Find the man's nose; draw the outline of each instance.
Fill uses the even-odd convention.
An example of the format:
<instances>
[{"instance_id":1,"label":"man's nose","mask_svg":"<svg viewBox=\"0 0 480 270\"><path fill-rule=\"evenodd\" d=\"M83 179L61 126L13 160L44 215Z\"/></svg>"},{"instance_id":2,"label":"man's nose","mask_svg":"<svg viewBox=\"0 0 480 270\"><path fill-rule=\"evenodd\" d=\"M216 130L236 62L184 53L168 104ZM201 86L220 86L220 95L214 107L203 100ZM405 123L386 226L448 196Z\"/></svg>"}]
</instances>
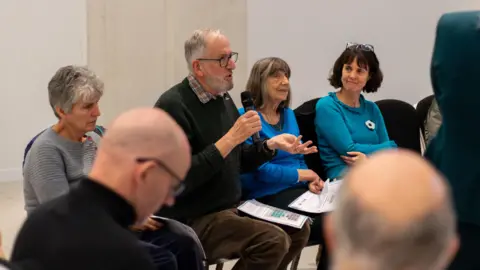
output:
<instances>
[{"instance_id":1,"label":"man's nose","mask_svg":"<svg viewBox=\"0 0 480 270\"><path fill-rule=\"evenodd\" d=\"M231 59L229 59L227 67L227 69L232 70L234 70L236 67L236 63Z\"/></svg>"}]
</instances>

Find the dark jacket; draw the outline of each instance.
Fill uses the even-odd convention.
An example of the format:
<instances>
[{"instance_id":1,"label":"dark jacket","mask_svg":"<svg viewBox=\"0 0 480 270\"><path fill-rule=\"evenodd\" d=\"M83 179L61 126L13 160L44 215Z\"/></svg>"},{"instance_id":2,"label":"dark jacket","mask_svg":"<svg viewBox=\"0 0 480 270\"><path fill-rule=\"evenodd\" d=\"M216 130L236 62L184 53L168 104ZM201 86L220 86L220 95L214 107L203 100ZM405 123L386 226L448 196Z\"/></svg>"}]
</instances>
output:
<instances>
[{"instance_id":1,"label":"dark jacket","mask_svg":"<svg viewBox=\"0 0 480 270\"><path fill-rule=\"evenodd\" d=\"M431 76L433 89L443 118L443 122L436 136L432 141L427 149L425 156L447 177L452 189L455 206L459 221L480 225L480 114L478 110L480 99L480 90L478 78L480 73L480 11L471 11L467 12L454 12L443 15L438 22L434 49L431 66Z\"/></svg>"}]
</instances>

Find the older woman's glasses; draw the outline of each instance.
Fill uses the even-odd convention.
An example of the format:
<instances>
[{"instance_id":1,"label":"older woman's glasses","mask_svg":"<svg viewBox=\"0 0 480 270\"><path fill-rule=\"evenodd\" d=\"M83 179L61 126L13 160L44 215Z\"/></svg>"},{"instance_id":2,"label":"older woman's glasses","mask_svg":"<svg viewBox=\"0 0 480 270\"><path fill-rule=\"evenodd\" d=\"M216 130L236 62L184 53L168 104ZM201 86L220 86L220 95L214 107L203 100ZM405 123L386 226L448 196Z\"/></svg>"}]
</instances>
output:
<instances>
[{"instance_id":1,"label":"older woman's glasses","mask_svg":"<svg viewBox=\"0 0 480 270\"><path fill-rule=\"evenodd\" d=\"M225 55L219 58L213 59L215 58L199 58L196 60L205 61L218 61L220 66L223 67L227 67L231 59L235 64L238 59L238 53L236 52L232 52L232 53Z\"/></svg>"},{"instance_id":2,"label":"older woman's glasses","mask_svg":"<svg viewBox=\"0 0 480 270\"><path fill-rule=\"evenodd\" d=\"M136 161L140 163L151 161L155 162L158 166L163 168L174 178L176 182L175 184L171 186L171 192L174 197L178 196L184 191L185 187L181 177L180 177L162 161L156 158L137 158Z\"/></svg>"},{"instance_id":3,"label":"older woman's glasses","mask_svg":"<svg viewBox=\"0 0 480 270\"><path fill-rule=\"evenodd\" d=\"M365 51L370 51L374 52L374 46L369 44L361 44L352 42L348 42L346 46L346 49L357 49Z\"/></svg>"}]
</instances>

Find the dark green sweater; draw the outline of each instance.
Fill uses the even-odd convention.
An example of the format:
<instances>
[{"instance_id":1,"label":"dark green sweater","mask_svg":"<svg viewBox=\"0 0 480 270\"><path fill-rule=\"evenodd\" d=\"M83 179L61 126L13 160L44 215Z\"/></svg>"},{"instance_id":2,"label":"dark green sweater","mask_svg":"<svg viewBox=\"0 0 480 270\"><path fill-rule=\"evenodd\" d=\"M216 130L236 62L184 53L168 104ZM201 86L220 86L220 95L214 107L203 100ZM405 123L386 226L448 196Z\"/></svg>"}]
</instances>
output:
<instances>
[{"instance_id":1,"label":"dark green sweater","mask_svg":"<svg viewBox=\"0 0 480 270\"><path fill-rule=\"evenodd\" d=\"M192 164L185 180L186 190L178 197L174 206L170 208L165 207L157 214L184 222L200 216L234 207L239 201L241 196L240 173L244 171L251 171L272 158L272 153L251 145L243 144L238 146L224 159L214 144L229 131L239 116L237 108L228 94L223 97L218 97L209 101L205 104L200 101L189 85L188 79L184 79L181 83L174 86L163 94L156 103L155 107L163 109L172 116L183 129L189 140L192 152Z\"/></svg>"},{"instance_id":2,"label":"dark green sweater","mask_svg":"<svg viewBox=\"0 0 480 270\"><path fill-rule=\"evenodd\" d=\"M480 89L479 85L480 67L480 11L472 12L456 12L443 15L438 22L435 44L432 60L431 71L431 77L435 95L443 118L443 122L436 136L430 144L425 155L448 179L451 186L456 210L459 221L480 225L480 114L478 109L480 102Z\"/></svg>"}]
</instances>

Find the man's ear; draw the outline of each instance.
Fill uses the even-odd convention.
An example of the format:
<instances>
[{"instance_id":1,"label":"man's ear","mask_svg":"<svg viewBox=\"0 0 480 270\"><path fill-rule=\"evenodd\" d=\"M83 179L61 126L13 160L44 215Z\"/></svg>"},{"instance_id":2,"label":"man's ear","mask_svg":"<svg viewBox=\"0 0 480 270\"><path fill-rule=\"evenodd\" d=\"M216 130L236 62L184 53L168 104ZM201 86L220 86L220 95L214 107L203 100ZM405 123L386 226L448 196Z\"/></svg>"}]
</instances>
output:
<instances>
[{"instance_id":1,"label":"man's ear","mask_svg":"<svg viewBox=\"0 0 480 270\"><path fill-rule=\"evenodd\" d=\"M147 175L148 174L150 170L154 169L156 166L153 162L147 161L149 162L144 162L140 164L137 165L134 171L134 176L136 184L142 183L142 182L146 181Z\"/></svg>"},{"instance_id":2,"label":"man's ear","mask_svg":"<svg viewBox=\"0 0 480 270\"><path fill-rule=\"evenodd\" d=\"M202 66L200 65L200 61L196 60L195 59L192 63L192 68L194 75L198 76L202 76L204 75Z\"/></svg>"},{"instance_id":3,"label":"man's ear","mask_svg":"<svg viewBox=\"0 0 480 270\"><path fill-rule=\"evenodd\" d=\"M452 239L447 251L447 258L446 265L449 265L454 259L460 247L460 240L458 235L457 233L453 239Z\"/></svg>"}]
</instances>

